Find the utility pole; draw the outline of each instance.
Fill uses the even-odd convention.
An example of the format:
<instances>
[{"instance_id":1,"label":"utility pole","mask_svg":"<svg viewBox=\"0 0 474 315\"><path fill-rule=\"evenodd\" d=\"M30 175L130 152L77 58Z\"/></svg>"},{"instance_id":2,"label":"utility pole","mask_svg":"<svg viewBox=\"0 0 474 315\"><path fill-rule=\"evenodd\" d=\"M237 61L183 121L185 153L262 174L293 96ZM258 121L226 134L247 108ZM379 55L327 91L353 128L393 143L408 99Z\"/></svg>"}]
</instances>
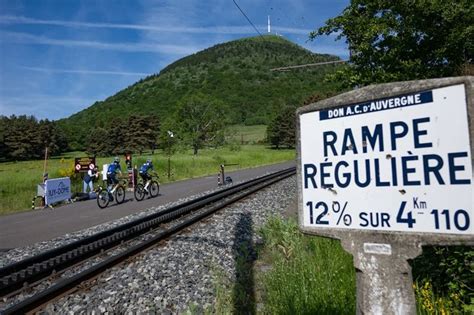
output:
<instances>
[{"instance_id":1,"label":"utility pole","mask_svg":"<svg viewBox=\"0 0 474 315\"><path fill-rule=\"evenodd\" d=\"M44 164L43 179L44 182L46 176L47 166L48 151L48 147L45 148Z\"/></svg>"}]
</instances>

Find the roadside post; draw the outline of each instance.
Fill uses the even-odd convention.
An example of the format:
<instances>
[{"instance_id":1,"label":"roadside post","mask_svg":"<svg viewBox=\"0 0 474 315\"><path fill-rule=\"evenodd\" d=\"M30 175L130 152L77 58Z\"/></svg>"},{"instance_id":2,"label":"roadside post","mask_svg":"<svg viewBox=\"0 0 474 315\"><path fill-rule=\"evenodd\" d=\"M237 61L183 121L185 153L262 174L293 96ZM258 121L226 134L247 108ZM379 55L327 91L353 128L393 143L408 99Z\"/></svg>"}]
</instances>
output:
<instances>
[{"instance_id":1,"label":"roadside post","mask_svg":"<svg viewBox=\"0 0 474 315\"><path fill-rule=\"evenodd\" d=\"M225 168L224 170L225 165L221 163L220 168L218 181L218 185L224 185L225 183Z\"/></svg>"},{"instance_id":2,"label":"roadside post","mask_svg":"<svg viewBox=\"0 0 474 315\"><path fill-rule=\"evenodd\" d=\"M233 166L240 165L237 163L233 163L231 164L221 164L220 166L220 170L217 178L218 184L218 186L230 184L234 183L233 182L232 178L229 176L225 176L225 166Z\"/></svg>"},{"instance_id":3,"label":"roadside post","mask_svg":"<svg viewBox=\"0 0 474 315\"><path fill-rule=\"evenodd\" d=\"M473 173L474 141L474 77L449 78L390 83L370 86L355 90L300 108L297 112L297 139L298 213L300 230L305 233L339 239L344 249L353 255L357 286L357 314L416 314L416 307L411 270L408 260L413 259L422 253L422 245L474 245L474 177Z\"/></svg>"},{"instance_id":4,"label":"roadside post","mask_svg":"<svg viewBox=\"0 0 474 315\"><path fill-rule=\"evenodd\" d=\"M135 186L135 174L133 170L132 161L132 155L129 153L128 152L125 156L126 165L127 169L128 177L128 187L129 189L133 189Z\"/></svg>"}]
</instances>

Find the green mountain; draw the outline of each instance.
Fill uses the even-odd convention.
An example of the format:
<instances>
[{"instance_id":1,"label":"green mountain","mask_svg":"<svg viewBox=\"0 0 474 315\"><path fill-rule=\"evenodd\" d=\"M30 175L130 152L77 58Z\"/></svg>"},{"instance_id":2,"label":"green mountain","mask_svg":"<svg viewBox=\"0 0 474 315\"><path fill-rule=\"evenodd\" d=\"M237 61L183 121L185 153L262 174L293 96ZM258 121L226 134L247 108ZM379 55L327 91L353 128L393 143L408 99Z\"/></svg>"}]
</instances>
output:
<instances>
[{"instance_id":1,"label":"green mountain","mask_svg":"<svg viewBox=\"0 0 474 315\"><path fill-rule=\"evenodd\" d=\"M216 45L172 63L159 73L141 80L103 101L97 102L88 108L60 121L59 124L73 141L81 145L93 126L107 127L110 123L110 117L119 116L125 117L134 114L156 114L161 121L172 115L178 102L184 97L198 93L219 101L228 107L229 117L233 123L254 124L268 123L276 111L286 104L299 105L312 94L324 93L334 89L333 85L324 82L325 75L334 71L335 65L309 67L288 71L273 71L269 69L285 66L338 60L338 57L325 54L315 54L281 37L275 36L246 38Z\"/></svg>"}]
</instances>

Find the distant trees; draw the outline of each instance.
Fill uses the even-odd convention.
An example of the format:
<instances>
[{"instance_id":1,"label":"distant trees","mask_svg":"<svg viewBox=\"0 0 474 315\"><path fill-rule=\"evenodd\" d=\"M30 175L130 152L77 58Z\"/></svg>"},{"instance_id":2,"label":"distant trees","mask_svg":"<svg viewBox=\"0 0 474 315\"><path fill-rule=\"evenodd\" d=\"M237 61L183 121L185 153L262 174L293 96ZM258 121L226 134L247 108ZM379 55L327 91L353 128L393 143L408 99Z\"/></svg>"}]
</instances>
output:
<instances>
[{"instance_id":1,"label":"distant trees","mask_svg":"<svg viewBox=\"0 0 474 315\"><path fill-rule=\"evenodd\" d=\"M108 155L112 154L111 141L108 134L107 130L103 128L98 127L98 128L93 129L89 135L87 142L86 148L86 152L90 155L94 156L101 155Z\"/></svg>"},{"instance_id":2,"label":"distant trees","mask_svg":"<svg viewBox=\"0 0 474 315\"><path fill-rule=\"evenodd\" d=\"M222 144L224 138L223 133L228 120L226 113L225 106L221 103L206 97L202 93L186 98L179 103L175 113L176 129L181 138L193 148L194 155L198 154L198 150L202 148L206 145L217 145Z\"/></svg>"},{"instance_id":3,"label":"distant trees","mask_svg":"<svg viewBox=\"0 0 474 315\"><path fill-rule=\"evenodd\" d=\"M158 117L154 115L131 115L126 120L119 118L114 118L111 122L109 128L96 128L92 130L87 140L86 151L92 155L116 155L129 152L141 154L145 150L154 149L157 144L160 131L160 123Z\"/></svg>"},{"instance_id":4,"label":"distant trees","mask_svg":"<svg viewBox=\"0 0 474 315\"><path fill-rule=\"evenodd\" d=\"M130 115L123 130L124 135L123 140L123 145L126 152L136 152L140 154L145 150L154 149L157 144L160 131L160 123L158 117L154 115L139 116L135 115Z\"/></svg>"},{"instance_id":5,"label":"distant trees","mask_svg":"<svg viewBox=\"0 0 474 315\"><path fill-rule=\"evenodd\" d=\"M283 147L288 148L294 148L296 144L296 114L297 106L275 104L275 112L278 113L267 126L267 142L276 149ZM327 90L329 91L314 93L304 100L303 105L308 105L338 94L335 90Z\"/></svg>"},{"instance_id":6,"label":"distant trees","mask_svg":"<svg viewBox=\"0 0 474 315\"><path fill-rule=\"evenodd\" d=\"M296 120L296 106L286 106L275 116L267 127L267 139L270 145L277 149L282 147L291 148L295 148L295 138L296 128L295 124Z\"/></svg>"},{"instance_id":7,"label":"distant trees","mask_svg":"<svg viewBox=\"0 0 474 315\"><path fill-rule=\"evenodd\" d=\"M334 90L331 90L323 92L315 93L311 95L304 100L303 105L308 105L331 97L336 95L342 91L340 91L338 92Z\"/></svg>"},{"instance_id":8,"label":"distant trees","mask_svg":"<svg viewBox=\"0 0 474 315\"><path fill-rule=\"evenodd\" d=\"M45 152L45 148L48 147L48 155L59 154L68 148L67 140L61 130L57 127L55 123L48 120L38 120L33 116L17 116L13 115L9 117L0 116L0 155L3 160L18 160L37 159L43 157Z\"/></svg>"}]
</instances>

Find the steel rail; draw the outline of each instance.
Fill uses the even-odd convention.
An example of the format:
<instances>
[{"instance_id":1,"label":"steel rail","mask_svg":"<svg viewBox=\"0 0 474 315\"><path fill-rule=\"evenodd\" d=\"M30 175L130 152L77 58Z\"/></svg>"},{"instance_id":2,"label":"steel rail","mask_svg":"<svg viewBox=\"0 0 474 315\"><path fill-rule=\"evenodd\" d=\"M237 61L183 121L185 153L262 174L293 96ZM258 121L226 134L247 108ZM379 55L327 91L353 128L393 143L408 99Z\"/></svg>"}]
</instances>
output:
<instances>
[{"instance_id":1,"label":"steel rail","mask_svg":"<svg viewBox=\"0 0 474 315\"><path fill-rule=\"evenodd\" d=\"M114 228L99 233L35 256L5 267L0 270L0 296L6 296L22 288L27 283L33 283L46 277L55 272L58 272L98 254L102 251L109 249L145 233L155 228L161 224L169 221L233 194L252 186L266 181L274 177L287 174L294 174L296 168L290 168L224 189L166 209L157 213L130 222Z\"/></svg>"}]
</instances>

